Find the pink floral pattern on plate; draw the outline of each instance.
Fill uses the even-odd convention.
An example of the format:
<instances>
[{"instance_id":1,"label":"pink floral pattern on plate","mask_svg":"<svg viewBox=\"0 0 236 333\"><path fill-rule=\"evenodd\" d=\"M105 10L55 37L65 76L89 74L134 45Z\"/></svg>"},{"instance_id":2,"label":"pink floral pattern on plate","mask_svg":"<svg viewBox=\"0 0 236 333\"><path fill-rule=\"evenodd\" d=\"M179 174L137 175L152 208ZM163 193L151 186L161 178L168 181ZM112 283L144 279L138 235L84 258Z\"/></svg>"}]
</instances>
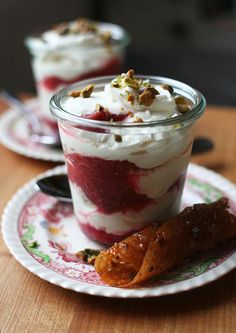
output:
<instances>
[{"instance_id":1,"label":"pink floral pattern on plate","mask_svg":"<svg viewBox=\"0 0 236 333\"><path fill-rule=\"evenodd\" d=\"M93 266L83 263L76 255L77 251L87 248L92 248L96 249L100 246L86 237L79 228L74 217L71 204L59 202L56 199L39 192L37 192L26 202L20 214L18 221L18 233L22 243L26 249L40 264L45 266L49 269L71 279L78 281L96 285L104 285L95 271ZM157 281L152 281L148 286L159 286L178 282L193 278L212 269L223 263L235 250L235 243L231 242L227 246L221 247L210 253L204 256L199 257L182 265L178 270L171 272ZM220 189L200 178L195 175L188 174L187 176L182 203L182 208L197 202L209 202L214 201L225 195ZM230 200L232 210L236 212L234 202Z\"/></svg>"}]
</instances>

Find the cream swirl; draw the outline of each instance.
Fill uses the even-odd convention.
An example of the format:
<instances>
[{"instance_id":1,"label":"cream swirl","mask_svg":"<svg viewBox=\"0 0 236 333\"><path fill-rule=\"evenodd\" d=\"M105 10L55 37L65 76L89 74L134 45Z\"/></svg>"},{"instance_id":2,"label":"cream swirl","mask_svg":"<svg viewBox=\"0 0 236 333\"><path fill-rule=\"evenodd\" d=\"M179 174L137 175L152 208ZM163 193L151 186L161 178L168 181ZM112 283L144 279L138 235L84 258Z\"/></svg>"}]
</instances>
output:
<instances>
[{"instance_id":1,"label":"cream swirl","mask_svg":"<svg viewBox=\"0 0 236 333\"><path fill-rule=\"evenodd\" d=\"M129 116L125 117L121 122L135 122L140 121L144 122L168 118L177 114L175 99L171 92L160 85L151 85L148 80L135 80L136 87L132 86L132 84L127 84L127 74L123 74L107 84L106 84L103 91L96 91L96 86L94 91L89 98L82 98L80 97L76 98L69 96L63 102L63 108L71 114L85 116L94 113L97 104L98 104L107 109L113 114L125 114L129 113ZM147 97L144 101L142 98L147 92Z\"/></svg>"},{"instance_id":2,"label":"cream swirl","mask_svg":"<svg viewBox=\"0 0 236 333\"><path fill-rule=\"evenodd\" d=\"M114 24L102 22L95 22L84 19L82 20L77 20L66 23L62 23L58 25L51 29L44 32L40 35L32 36L27 39L27 44L32 51L54 51L58 50L62 51L61 47L71 48L72 49L92 47L103 47L109 44L113 44L122 40L125 35L125 31L119 26Z\"/></svg>"}]
</instances>

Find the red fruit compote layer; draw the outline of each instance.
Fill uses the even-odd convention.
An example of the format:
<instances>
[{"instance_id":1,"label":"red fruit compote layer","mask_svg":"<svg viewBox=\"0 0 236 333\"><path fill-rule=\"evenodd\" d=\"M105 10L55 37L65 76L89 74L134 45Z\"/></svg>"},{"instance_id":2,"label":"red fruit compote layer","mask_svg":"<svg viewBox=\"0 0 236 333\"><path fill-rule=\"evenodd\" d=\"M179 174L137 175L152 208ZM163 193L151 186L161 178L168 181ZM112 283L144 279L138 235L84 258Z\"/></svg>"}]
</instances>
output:
<instances>
[{"instance_id":1,"label":"red fruit compote layer","mask_svg":"<svg viewBox=\"0 0 236 333\"><path fill-rule=\"evenodd\" d=\"M124 30L120 27L114 24L93 22L86 19L79 19L71 22L56 25L50 30L46 31L40 35L32 36L26 40L26 44L33 55L32 64L40 103L41 111L38 115L45 126L55 128L55 121L51 116L49 109L49 101L53 94L65 86L78 81L97 76L119 73L123 63L125 43L122 42L125 36Z\"/></svg>"},{"instance_id":2,"label":"red fruit compote layer","mask_svg":"<svg viewBox=\"0 0 236 333\"><path fill-rule=\"evenodd\" d=\"M134 126L153 121L157 121L176 116L189 111L191 107L190 102L184 97L174 93L172 87L166 84L154 85L147 80L135 79L133 69L125 73L105 85L104 89L98 89L91 84L80 91L72 90L62 103L63 109L82 118L91 119L92 126L74 125L59 120L59 129L65 155L76 218L84 233L93 239L103 243L110 244L123 238L135 231L154 221L160 221L173 215L178 212L186 171L190 156L193 136L192 125L184 126L180 124L167 126ZM115 127L108 130L96 126L99 120L108 123L115 122Z\"/></svg>"}]
</instances>

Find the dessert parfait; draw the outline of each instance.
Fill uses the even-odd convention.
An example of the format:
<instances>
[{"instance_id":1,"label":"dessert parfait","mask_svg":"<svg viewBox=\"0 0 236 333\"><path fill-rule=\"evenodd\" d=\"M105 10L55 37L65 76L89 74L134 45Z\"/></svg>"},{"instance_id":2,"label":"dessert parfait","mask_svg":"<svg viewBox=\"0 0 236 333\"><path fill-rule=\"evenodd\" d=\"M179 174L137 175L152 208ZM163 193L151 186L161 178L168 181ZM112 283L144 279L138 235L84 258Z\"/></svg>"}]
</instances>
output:
<instances>
[{"instance_id":1,"label":"dessert parfait","mask_svg":"<svg viewBox=\"0 0 236 333\"><path fill-rule=\"evenodd\" d=\"M89 237L102 243L111 244L153 222L161 221L178 213L184 184L186 171L190 157L193 138L193 130L196 119L200 117L205 108L205 100L201 94L186 84L171 79L149 76L141 76L135 77L133 69L116 77L105 77L84 81L63 90L52 98L50 104L51 110L58 120L59 130L66 161L75 214L81 228Z\"/></svg>"},{"instance_id":2,"label":"dessert parfait","mask_svg":"<svg viewBox=\"0 0 236 333\"><path fill-rule=\"evenodd\" d=\"M77 81L97 76L113 74L120 72L123 64L125 47L129 43L129 38L125 31L120 27L114 24L93 22L86 19L78 19L71 22L58 24L41 34L33 35L26 39L26 45L32 55L32 66L36 84L40 104L39 117L46 131L51 129L57 131L56 123L51 116L48 105L50 99L54 93L62 88L62 87Z\"/></svg>"}]
</instances>

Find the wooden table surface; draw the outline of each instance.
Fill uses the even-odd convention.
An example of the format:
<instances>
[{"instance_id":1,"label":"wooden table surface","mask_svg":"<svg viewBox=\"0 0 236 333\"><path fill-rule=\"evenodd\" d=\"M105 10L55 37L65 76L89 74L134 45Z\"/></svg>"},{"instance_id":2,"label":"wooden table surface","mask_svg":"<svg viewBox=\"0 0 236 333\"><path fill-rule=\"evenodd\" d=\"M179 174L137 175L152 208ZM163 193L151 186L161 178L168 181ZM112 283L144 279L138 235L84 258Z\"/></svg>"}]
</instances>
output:
<instances>
[{"instance_id":1,"label":"wooden table surface","mask_svg":"<svg viewBox=\"0 0 236 333\"><path fill-rule=\"evenodd\" d=\"M139 333L154 332L169 333L174 332L187 333L191 332L198 333L202 332L227 333L236 332L236 270L208 285L183 293L151 299L112 299L82 294L61 288L43 280L23 268L11 255L0 237L0 333L55 332L115 333L132 332ZM236 109L219 107L208 107L206 113L198 123L197 135L211 137L215 143L215 149L211 152L193 157L191 161L212 169L236 183L236 134L235 130L236 118ZM10 151L0 145L0 157L1 161L0 178L0 211L19 187L36 175L56 165L55 164L27 158ZM4 106L0 104L0 109L4 110Z\"/></svg>"}]
</instances>

